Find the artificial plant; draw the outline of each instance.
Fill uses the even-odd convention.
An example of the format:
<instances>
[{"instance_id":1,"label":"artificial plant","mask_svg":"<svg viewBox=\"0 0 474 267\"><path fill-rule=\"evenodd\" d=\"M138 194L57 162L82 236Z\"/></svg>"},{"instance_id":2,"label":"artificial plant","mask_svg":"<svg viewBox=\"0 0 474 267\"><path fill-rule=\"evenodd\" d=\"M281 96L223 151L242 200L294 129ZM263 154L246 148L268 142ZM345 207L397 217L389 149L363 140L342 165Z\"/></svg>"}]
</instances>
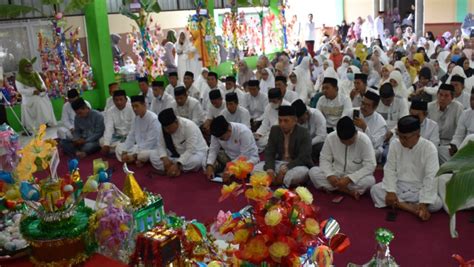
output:
<instances>
[{"instance_id":1,"label":"artificial plant","mask_svg":"<svg viewBox=\"0 0 474 267\"><path fill-rule=\"evenodd\" d=\"M437 173L437 177L444 174L452 174L451 179L446 184L446 194L445 203L448 209L448 212L451 218L450 223L451 236L455 239L458 235L455 229L455 213L463 207L467 202L469 200L474 197L474 141L470 141L462 148L448 161L441 165L441 166Z\"/></svg>"}]
</instances>

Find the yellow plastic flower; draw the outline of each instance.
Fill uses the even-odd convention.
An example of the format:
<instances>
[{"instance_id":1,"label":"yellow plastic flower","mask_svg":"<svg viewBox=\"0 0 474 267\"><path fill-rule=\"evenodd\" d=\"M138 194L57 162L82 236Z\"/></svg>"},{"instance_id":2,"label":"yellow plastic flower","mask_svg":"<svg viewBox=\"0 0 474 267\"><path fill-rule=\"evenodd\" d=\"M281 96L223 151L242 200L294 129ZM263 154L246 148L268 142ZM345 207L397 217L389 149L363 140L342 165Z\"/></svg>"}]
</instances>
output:
<instances>
[{"instance_id":1,"label":"yellow plastic flower","mask_svg":"<svg viewBox=\"0 0 474 267\"><path fill-rule=\"evenodd\" d=\"M230 196L231 194L235 194L241 187L241 185L235 182L233 182L229 185L223 185L223 186L221 190L221 196L219 200L219 202L220 202L224 200Z\"/></svg>"},{"instance_id":2,"label":"yellow plastic flower","mask_svg":"<svg viewBox=\"0 0 474 267\"><path fill-rule=\"evenodd\" d=\"M265 201L272 197L270 196L272 195L268 188L269 187L259 186L255 186L255 187L247 189L245 192L245 196L249 199L256 201Z\"/></svg>"},{"instance_id":3,"label":"yellow plastic flower","mask_svg":"<svg viewBox=\"0 0 474 267\"><path fill-rule=\"evenodd\" d=\"M269 186L271 183L271 179L269 175L265 172L255 172L250 178L250 184L255 187L258 186Z\"/></svg>"},{"instance_id":4,"label":"yellow plastic flower","mask_svg":"<svg viewBox=\"0 0 474 267\"><path fill-rule=\"evenodd\" d=\"M277 241L278 242L273 243L269 248L270 255L273 257L278 259L284 257L288 256L290 252L290 248L289 247L286 243Z\"/></svg>"},{"instance_id":5,"label":"yellow plastic flower","mask_svg":"<svg viewBox=\"0 0 474 267\"><path fill-rule=\"evenodd\" d=\"M228 163L227 162L226 171L232 175L236 178L241 180L246 179L248 174L250 174L253 170L254 166L252 163L248 162L246 158L244 157L239 157L238 159Z\"/></svg>"},{"instance_id":6,"label":"yellow plastic flower","mask_svg":"<svg viewBox=\"0 0 474 267\"><path fill-rule=\"evenodd\" d=\"M246 229L238 229L234 234L234 243L240 244L243 243L247 242L249 235L249 231Z\"/></svg>"},{"instance_id":7,"label":"yellow plastic flower","mask_svg":"<svg viewBox=\"0 0 474 267\"><path fill-rule=\"evenodd\" d=\"M288 192L288 189L281 188L277 188L279 189L275 190L274 195L276 198L280 198Z\"/></svg>"},{"instance_id":8,"label":"yellow plastic flower","mask_svg":"<svg viewBox=\"0 0 474 267\"><path fill-rule=\"evenodd\" d=\"M37 166L35 164L35 158L34 156L30 154L25 154L17 166L16 170L16 174L19 179L23 181L31 179L33 175L37 170Z\"/></svg>"},{"instance_id":9,"label":"yellow plastic flower","mask_svg":"<svg viewBox=\"0 0 474 267\"><path fill-rule=\"evenodd\" d=\"M211 267L220 267L224 265L220 262L216 261L212 261L206 266Z\"/></svg>"},{"instance_id":10,"label":"yellow plastic flower","mask_svg":"<svg viewBox=\"0 0 474 267\"><path fill-rule=\"evenodd\" d=\"M307 218L305 221L304 230L307 234L314 235L318 235L320 232L320 228L319 224L315 219L311 218Z\"/></svg>"},{"instance_id":11,"label":"yellow plastic flower","mask_svg":"<svg viewBox=\"0 0 474 267\"><path fill-rule=\"evenodd\" d=\"M265 216L264 221L265 219L265 224L269 226L274 226L278 225L281 221L282 219L282 215L279 210L275 209L273 210L271 210L266 213Z\"/></svg>"},{"instance_id":12,"label":"yellow plastic flower","mask_svg":"<svg viewBox=\"0 0 474 267\"><path fill-rule=\"evenodd\" d=\"M242 251L239 251L242 259L251 261L251 262L255 263L260 262L266 258L267 257L268 257L269 252L267 247L265 238L262 236L255 236L246 244Z\"/></svg>"},{"instance_id":13,"label":"yellow plastic flower","mask_svg":"<svg viewBox=\"0 0 474 267\"><path fill-rule=\"evenodd\" d=\"M312 204L313 200L313 196L306 187L300 187L302 186L298 187L297 186L296 190L295 190L297 194L303 202L309 205Z\"/></svg>"}]
</instances>

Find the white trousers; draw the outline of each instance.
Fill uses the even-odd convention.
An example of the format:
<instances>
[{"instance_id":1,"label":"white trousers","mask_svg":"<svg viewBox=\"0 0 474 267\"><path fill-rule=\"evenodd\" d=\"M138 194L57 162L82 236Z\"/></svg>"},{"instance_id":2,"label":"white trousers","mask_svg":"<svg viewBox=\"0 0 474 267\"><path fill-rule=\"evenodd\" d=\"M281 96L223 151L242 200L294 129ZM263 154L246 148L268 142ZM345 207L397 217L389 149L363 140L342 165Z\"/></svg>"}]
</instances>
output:
<instances>
[{"instance_id":1,"label":"white trousers","mask_svg":"<svg viewBox=\"0 0 474 267\"><path fill-rule=\"evenodd\" d=\"M150 154L155 150L138 150L138 146L137 145L133 146L131 150L126 150L125 147L124 143L119 143L115 148L115 153L118 161L122 162L122 155L125 151L128 154L132 155L136 155L138 160L142 162L148 162L150 158Z\"/></svg>"},{"instance_id":2,"label":"white trousers","mask_svg":"<svg viewBox=\"0 0 474 267\"><path fill-rule=\"evenodd\" d=\"M187 172L188 171L196 171L200 169L203 165L203 163L206 159L207 153L206 151L202 152L199 152L190 156L186 162L181 162L183 171ZM150 161L153 167L158 170L160 171L164 171L164 165L156 149L150 155ZM169 159L175 163L177 162L178 158L171 158Z\"/></svg>"},{"instance_id":3,"label":"white trousers","mask_svg":"<svg viewBox=\"0 0 474 267\"><path fill-rule=\"evenodd\" d=\"M57 131L57 135L60 140L71 139L73 138L73 136L70 130L63 126L60 126Z\"/></svg>"},{"instance_id":4,"label":"white trousers","mask_svg":"<svg viewBox=\"0 0 474 267\"><path fill-rule=\"evenodd\" d=\"M298 185L302 184L307 181L308 173L308 167L304 166L296 166L295 168L289 169L285 175L283 182L283 184L287 187L289 187L293 185ZM263 161L255 165L254 172L260 171L264 171L264 168L265 162ZM275 161L275 173L278 173L279 170L283 164L287 164L287 162L283 161Z\"/></svg>"},{"instance_id":5,"label":"white trousers","mask_svg":"<svg viewBox=\"0 0 474 267\"><path fill-rule=\"evenodd\" d=\"M439 163L441 165L446 162L451 158L449 151L450 146L445 145L441 145L437 147L438 151Z\"/></svg>"},{"instance_id":6,"label":"white trousers","mask_svg":"<svg viewBox=\"0 0 474 267\"><path fill-rule=\"evenodd\" d=\"M257 140L256 139L256 143L258 150L258 152L261 153L265 150L265 148L268 143L268 141L269 135L268 134L261 137Z\"/></svg>"},{"instance_id":7,"label":"white trousers","mask_svg":"<svg viewBox=\"0 0 474 267\"><path fill-rule=\"evenodd\" d=\"M419 189L414 188L408 184L402 183L398 183L397 187L397 191L396 193L397 197L400 202L415 203L419 203ZM386 207L385 198L387 193L384 188L383 190L382 183L378 183L371 187L370 193L375 206L375 207L380 208ZM436 198L434 203L428 205L428 210L431 212L435 212L441 209L443 205L442 201L438 194L436 194Z\"/></svg>"},{"instance_id":8,"label":"white trousers","mask_svg":"<svg viewBox=\"0 0 474 267\"><path fill-rule=\"evenodd\" d=\"M337 190L337 188L331 185L327 178L327 175L322 171L320 167L313 167L309 172L309 176L313 184L317 189L321 189L321 188L326 190L333 191ZM355 191L362 195L368 189L375 184L375 179L373 175L369 175L361 178L357 183L350 183L347 188L352 191ZM337 174L337 176L343 176L348 174Z\"/></svg>"}]
</instances>

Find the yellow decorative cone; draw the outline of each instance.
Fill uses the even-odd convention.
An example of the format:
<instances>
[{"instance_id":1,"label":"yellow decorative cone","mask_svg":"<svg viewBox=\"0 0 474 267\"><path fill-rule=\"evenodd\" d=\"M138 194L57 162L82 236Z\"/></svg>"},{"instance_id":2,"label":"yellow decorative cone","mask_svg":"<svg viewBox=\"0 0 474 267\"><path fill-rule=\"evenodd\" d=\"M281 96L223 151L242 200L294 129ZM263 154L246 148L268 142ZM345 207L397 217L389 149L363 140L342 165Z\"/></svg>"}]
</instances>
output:
<instances>
[{"instance_id":1,"label":"yellow decorative cone","mask_svg":"<svg viewBox=\"0 0 474 267\"><path fill-rule=\"evenodd\" d=\"M136 180L134 176L132 171L129 171L125 163L123 169L126 174L125 182L124 184L123 193L129 197L133 206L136 207L142 206L142 205L146 204L147 199L145 195L145 194Z\"/></svg>"}]
</instances>

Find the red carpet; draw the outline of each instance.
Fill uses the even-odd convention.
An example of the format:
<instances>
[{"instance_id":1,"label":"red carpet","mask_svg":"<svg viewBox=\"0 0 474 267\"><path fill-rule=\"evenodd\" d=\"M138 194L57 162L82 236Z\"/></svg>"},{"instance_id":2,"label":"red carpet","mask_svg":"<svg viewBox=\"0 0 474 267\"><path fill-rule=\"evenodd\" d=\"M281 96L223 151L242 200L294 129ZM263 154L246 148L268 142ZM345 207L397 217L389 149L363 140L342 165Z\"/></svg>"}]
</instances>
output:
<instances>
[{"instance_id":1,"label":"red carpet","mask_svg":"<svg viewBox=\"0 0 474 267\"><path fill-rule=\"evenodd\" d=\"M379 227L385 227L394 232L395 238L390 248L392 254L400 266L457 266L451 255L455 253L462 255L466 259L474 259L474 250L472 244L474 237L474 224L469 223L469 217L474 213L470 211L459 212L457 216L457 229L460 237L456 239L451 238L449 232L449 216L443 211L433 214L430 222L422 222L413 216L400 211L396 222L386 222L385 218L387 210L374 208L370 196L366 194L358 202L347 197L339 204L334 204L330 201L337 195L314 190L315 204L321 208L321 218L334 217L341 225L341 231L349 236L352 244L346 252L340 255L335 255L335 266L346 266L348 262L360 264L368 262L375 252L376 246L374 238L374 231ZM203 222L209 222L216 216L219 210L237 211L247 203L243 197L237 200L231 199L218 203L221 185L209 182L205 178L203 174L197 173L186 174L178 178L172 178L150 175L152 168L149 164L139 169L131 166L140 185L150 191L159 193L163 196L166 212L172 211L189 219L197 219ZM115 184L122 188L124 177L121 163L113 159L107 159L110 167L116 168L112 179ZM80 161L80 168L83 179L92 172L92 160L101 156L95 155ZM67 172L67 164L63 156L58 172L61 176ZM377 173L379 180L382 174Z\"/></svg>"}]
</instances>

